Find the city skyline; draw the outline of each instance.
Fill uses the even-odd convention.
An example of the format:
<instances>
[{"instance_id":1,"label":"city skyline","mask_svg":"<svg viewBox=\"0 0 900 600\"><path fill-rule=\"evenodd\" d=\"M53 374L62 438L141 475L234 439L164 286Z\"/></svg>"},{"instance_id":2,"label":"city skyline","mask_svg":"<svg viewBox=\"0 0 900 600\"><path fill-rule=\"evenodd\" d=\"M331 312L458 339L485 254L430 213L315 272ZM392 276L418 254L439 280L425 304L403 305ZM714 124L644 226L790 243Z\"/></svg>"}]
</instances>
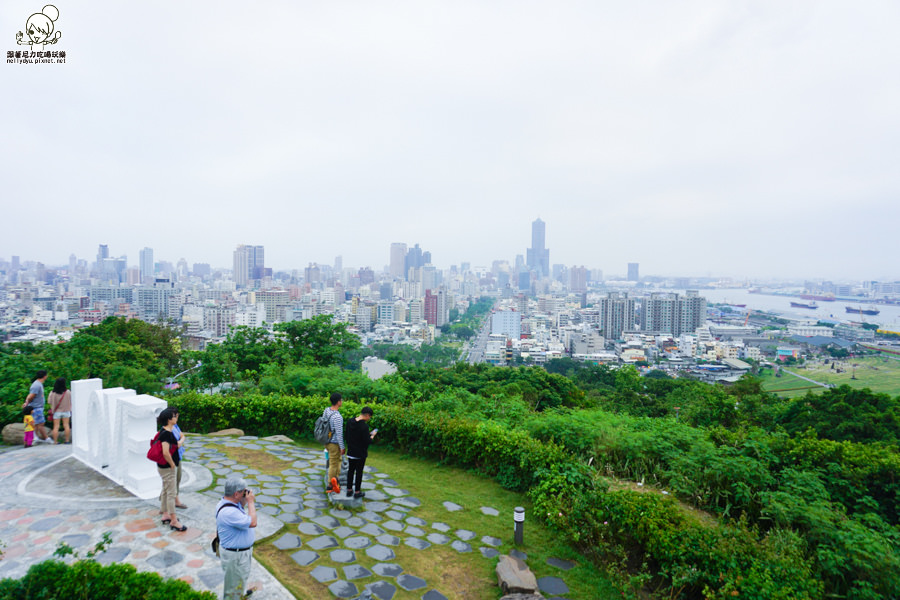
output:
<instances>
[{"instance_id":1,"label":"city skyline","mask_svg":"<svg viewBox=\"0 0 900 600\"><path fill-rule=\"evenodd\" d=\"M59 6L66 65L3 65L8 90L28 93L22 109L0 114L8 141L0 151L0 190L5 227L0 254L65 265L71 253L91 261L99 242L136 265L141 248L152 247L158 259L227 266L236 244L262 244L273 269L301 268L342 255L345 264L382 269L392 242L419 243L431 251L437 265L513 260L529 247L528 225L538 216L547 224L546 247L552 249L551 264L582 265L616 274L639 262L642 275L896 280L896 242L881 224L899 221L900 91L889 75L900 67L892 26L900 14L896 3L872 1L863 9L834 1L737 5L708 2L613 6L568 1L548 9L537 4L460 2L447 9L404 1L391 6L279 5L276 18L290 27L257 49L252 28L272 18L264 6L204 1L157 11L100 0L91 6ZM0 6L0 31L10 48L34 6L8 2Z\"/></svg>"}]
</instances>

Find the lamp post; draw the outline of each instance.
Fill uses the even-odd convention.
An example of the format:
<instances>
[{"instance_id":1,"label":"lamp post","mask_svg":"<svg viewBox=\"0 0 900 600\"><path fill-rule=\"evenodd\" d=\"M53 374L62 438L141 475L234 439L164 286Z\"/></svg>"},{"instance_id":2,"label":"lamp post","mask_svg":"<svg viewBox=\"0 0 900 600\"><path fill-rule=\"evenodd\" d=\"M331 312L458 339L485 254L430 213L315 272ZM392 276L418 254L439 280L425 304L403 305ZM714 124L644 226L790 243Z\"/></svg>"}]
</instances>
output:
<instances>
[{"instance_id":1,"label":"lamp post","mask_svg":"<svg viewBox=\"0 0 900 600\"><path fill-rule=\"evenodd\" d=\"M174 376L168 378L168 383L166 387L169 388L174 385L175 380L182 375L198 368L202 367L202 361L198 360L196 364L192 367L185 370L179 373Z\"/></svg>"},{"instance_id":2,"label":"lamp post","mask_svg":"<svg viewBox=\"0 0 900 600\"><path fill-rule=\"evenodd\" d=\"M522 507L514 507L514 541L517 546L523 545L524 539L524 531L525 509Z\"/></svg>"}]
</instances>

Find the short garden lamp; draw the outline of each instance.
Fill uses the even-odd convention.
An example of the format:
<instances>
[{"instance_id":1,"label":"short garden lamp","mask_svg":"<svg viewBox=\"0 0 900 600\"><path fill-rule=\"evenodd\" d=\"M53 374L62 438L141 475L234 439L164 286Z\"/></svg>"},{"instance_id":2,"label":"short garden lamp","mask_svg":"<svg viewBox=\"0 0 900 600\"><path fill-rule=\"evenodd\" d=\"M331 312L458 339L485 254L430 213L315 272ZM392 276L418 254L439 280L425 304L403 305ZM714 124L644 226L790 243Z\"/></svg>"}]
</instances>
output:
<instances>
[{"instance_id":1,"label":"short garden lamp","mask_svg":"<svg viewBox=\"0 0 900 600\"><path fill-rule=\"evenodd\" d=\"M514 538L515 544L521 546L524 542L524 531L525 509L522 507L514 507Z\"/></svg>"}]
</instances>

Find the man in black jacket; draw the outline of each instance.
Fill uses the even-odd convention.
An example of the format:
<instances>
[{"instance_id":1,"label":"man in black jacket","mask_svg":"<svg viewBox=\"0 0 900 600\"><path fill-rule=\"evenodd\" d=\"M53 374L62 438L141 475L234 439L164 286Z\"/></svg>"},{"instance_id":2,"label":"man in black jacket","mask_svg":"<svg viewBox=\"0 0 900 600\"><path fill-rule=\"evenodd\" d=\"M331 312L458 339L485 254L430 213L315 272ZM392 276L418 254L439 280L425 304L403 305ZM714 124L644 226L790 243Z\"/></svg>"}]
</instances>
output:
<instances>
[{"instance_id":1,"label":"man in black jacket","mask_svg":"<svg viewBox=\"0 0 900 600\"><path fill-rule=\"evenodd\" d=\"M372 418L373 410L368 406L364 406L361 410L361 414L347 423L344 438L347 448L348 465L347 480L347 490L346 495L349 497L360 498L365 495L361 488L362 477L368 451L368 447L378 430L369 431L368 421Z\"/></svg>"}]
</instances>

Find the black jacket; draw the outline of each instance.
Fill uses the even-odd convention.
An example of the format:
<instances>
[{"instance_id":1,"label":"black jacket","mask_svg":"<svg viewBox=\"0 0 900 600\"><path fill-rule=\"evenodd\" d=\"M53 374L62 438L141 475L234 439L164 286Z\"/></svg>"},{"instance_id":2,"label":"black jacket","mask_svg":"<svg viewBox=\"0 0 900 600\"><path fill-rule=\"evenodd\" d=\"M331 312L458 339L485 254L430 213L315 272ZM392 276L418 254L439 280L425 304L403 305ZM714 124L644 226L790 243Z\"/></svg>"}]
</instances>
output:
<instances>
[{"instance_id":1,"label":"black jacket","mask_svg":"<svg viewBox=\"0 0 900 600\"><path fill-rule=\"evenodd\" d=\"M368 447L371 442L370 433L367 421L353 418L346 422L345 426L344 437L345 443L347 447L347 456L360 459L367 457Z\"/></svg>"}]
</instances>

